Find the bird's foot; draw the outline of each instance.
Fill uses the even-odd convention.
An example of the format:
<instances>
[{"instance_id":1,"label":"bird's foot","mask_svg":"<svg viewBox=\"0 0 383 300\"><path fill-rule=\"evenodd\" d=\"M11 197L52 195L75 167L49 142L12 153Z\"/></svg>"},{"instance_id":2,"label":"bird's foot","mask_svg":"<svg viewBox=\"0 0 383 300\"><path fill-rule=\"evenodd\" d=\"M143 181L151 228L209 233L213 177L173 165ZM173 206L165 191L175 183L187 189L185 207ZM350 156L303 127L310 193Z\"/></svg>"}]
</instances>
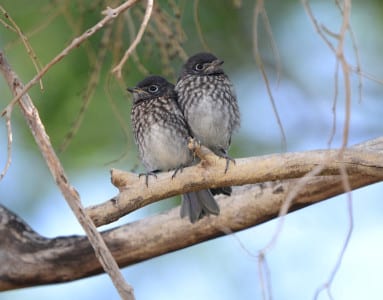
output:
<instances>
[{"instance_id":1,"label":"bird's foot","mask_svg":"<svg viewBox=\"0 0 383 300\"><path fill-rule=\"evenodd\" d=\"M159 171L149 171L151 172L141 173L137 176L140 178L141 176L145 176L145 181L147 188L148 186L149 176L154 176L156 179L157 177L156 173Z\"/></svg>"},{"instance_id":2,"label":"bird's foot","mask_svg":"<svg viewBox=\"0 0 383 300\"><path fill-rule=\"evenodd\" d=\"M186 166L182 165L178 167L174 170L174 174L173 172L171 179L172 178L173 180L178 172L179 170L182 174L183 168Z\"/></svg>"},{"instance_id":3,"label":"bird's foot","mask_svg":"<svg viewBox=\"0 0 383 300\"><path fill-rule=\"evenodd\" d=\"M231 161L235 166L235 159L231 158L226 152L227 151L221 150L220 153L216 154L220 157L226 159L225 174L226 174L229 168L229 165Z\"/></svg>"}]
</instances>

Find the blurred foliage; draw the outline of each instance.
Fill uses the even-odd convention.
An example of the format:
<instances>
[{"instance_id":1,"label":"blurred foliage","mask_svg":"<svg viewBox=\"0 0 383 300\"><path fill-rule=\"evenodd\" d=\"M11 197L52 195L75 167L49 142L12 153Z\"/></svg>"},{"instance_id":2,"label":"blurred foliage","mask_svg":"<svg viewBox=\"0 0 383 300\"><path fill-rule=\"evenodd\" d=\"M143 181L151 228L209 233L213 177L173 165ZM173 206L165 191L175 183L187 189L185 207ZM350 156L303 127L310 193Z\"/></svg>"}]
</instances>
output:
<instances>
[{"instance_id":1,"label":"blurred foliage","mask_svg":"<svg viewBox=\"0 0 383 300\"><path fill-rule=\"evenodd\" d=\"M40 91L37 86L31 89L30 93L39 110L55 149L60 150L63 143L68 142L66 149L59 155L67 168L81 168L89 163L102 165L118 158L125 154L124 159L120 164L131 167L137 163L137 153L133 141L130 126L130 113L131 99L126 90L126 86L133 86L149 73L163 75L175 82L181 65L187 56L202 50L210 50L225 61L225 67L230 75L250 70L256 70L253 54L253 28L254 0L202 0L198 1L182 0L155 1L155 9L147 30L135 53L123 68L123 82L118 81L110 71L119 61L138 31L145 9L146 1L141 1L110 24L95 34L56 65L43 78L44 90ZM49 1L3 0L1 5L15 21L28 38L41 65L45 65L75 38L95 24L103 17L101 13L107 6L115 7L122 2L116 1L99 1L81 0ZM30 58L16 33L0 25L0 42L12 66L26 84L36 73ZM303 8L297 1L265 1L265 6L273 31L278 28L290 11ZM275 71L275 58L272 54L269 37L261 20L258 29L259 43L265 64ZM17 128L22 132L27 148L37 150L26 127L22 125ZM0 104L3 108L11 98L7 89L1 82L3 94ZM232 155L248 153L235 144ZM78 132L71 133L73 126L80 117L84 119L78 123ZM266 149L272 145L257 145L253 140L250 145ZM294 77L289 68L284 70L285 75ZM294 32L289 32L292 43L296 42ZM292 61L287 58L286 63L298 63L298 56ZM20 119L15 112L14 122L20 122ZM246 140L243 135L237 140ZM8 21L3 15L1 20ZM298 82L298 77L292 79Z\"/></svg>"},{"instance_id":2,"label":"blurred foliage","mask_svg":"<svg viewBox=\"0 0 383 300\"><path fill-rule=\"evenodd\" d=\"M210 50L227 61L227 69L240 69L251 57L252 38L251 27L253 1L199 1L197 7L195 1L156 1L155 10L142 42L137 48L136 55L131 57L123 69L123 83L117 81L110 71L120 59L137 32L143 16L146 2L142 1L108 25L111 29L105 28L88 39L79 49L75 49L43 77L44 91L39 90L36 85L30 93L37 106L54 146L59 150L69 133L70 137L67 149L60 156L67 167L80 167L95 160L102 164L114 159L130 150L128 157L130 162L134 162L136 157L130 130L130 97L125 91L126 86L133 86L148 73L162 74L175 82L181 64L187 56L204 49L197 33L199 25ZM5 0L1 4L27 37L34 50L41 65L45 65L72 41L76 37L98 22L102 17L101 12L108 6L114 7L120 3L116 1L45 1L38 2ZM0 41L12 66L26 84L36 72L19 38L15 32L0 26ZM83 119L77 132L71 136L71 128L80 115ZM28 142L32 145L31 137L24 126L19 126ZM10 99L8 94L1 101L3 108ZM199 18L196 24L195 13L197 9Z\"/></svg>"}]
</instances>

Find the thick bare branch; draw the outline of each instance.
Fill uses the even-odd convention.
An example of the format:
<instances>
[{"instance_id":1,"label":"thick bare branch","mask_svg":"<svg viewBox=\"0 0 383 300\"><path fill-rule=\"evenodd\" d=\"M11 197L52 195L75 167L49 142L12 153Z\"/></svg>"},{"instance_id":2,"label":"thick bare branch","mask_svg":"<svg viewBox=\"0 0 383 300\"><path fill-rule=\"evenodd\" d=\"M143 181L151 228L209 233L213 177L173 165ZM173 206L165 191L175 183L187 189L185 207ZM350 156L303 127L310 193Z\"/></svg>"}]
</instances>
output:
<instances>
[{"instance_id":1,"label":"thick bare branch","mask_svg":"<svg viewBox=\"0 0 383 300\"><path fill-rule=\"evenodd\" d=\"M179 218L179 207L164 213L146 218L102 233L104 239L119 265L123 267L224 235L228 232L235 232L270 220L278 216L281 207L290 191L294 189L299 179L291 179L280 182L263 183L234 188L233 195L229 197L222 196L218 198L222 213L217 217L205 218L192 225L188 220ZM57 282L69 281L101 273L103 271L86 237L80 236L59 237L51 239L45 238L35 233L21 220L5 209L0 206L0 238L4 246L0 247L0 290L6 290ZM344 192L341 175L311 177L300 191L290 207L290 211L299 209ZM349 177L352 190L373 183L383 179L383 174L378 177L372 176L367 173L353 174Z\"/></svg>"},{"instance_id":2,"label":"thick bare branch","mask_svg":"<svg viewBox=\"0 0 383 300\"><path fill-rule=\"evenodd\" d=\"M236 164L231 166L225 175L225 160L216 156L207 149L202 147L204 159L200 164L186 168L172 180L172 172L158 174L157 179L151 179L147 188L144 180L135 174L114 169L112 171L112 183L119 188L120 192L118 196L104 203L87 208L87 212L97 226L113 222L122 216L141 207L165 198L191 191L214 187L240 185L302 177L317 166L323 165L323 171L318 175L340 175L340 166L344 164L348 175L364 174L366 176L381 177L383 173L383 138L379 138L361 146L350 148L344 151L342 159L339 158L339 150L322 150L298 153L277 154L255 157L236 159ZM374 143L374 147L367 147Z\"/></svg>"}]
</instances>

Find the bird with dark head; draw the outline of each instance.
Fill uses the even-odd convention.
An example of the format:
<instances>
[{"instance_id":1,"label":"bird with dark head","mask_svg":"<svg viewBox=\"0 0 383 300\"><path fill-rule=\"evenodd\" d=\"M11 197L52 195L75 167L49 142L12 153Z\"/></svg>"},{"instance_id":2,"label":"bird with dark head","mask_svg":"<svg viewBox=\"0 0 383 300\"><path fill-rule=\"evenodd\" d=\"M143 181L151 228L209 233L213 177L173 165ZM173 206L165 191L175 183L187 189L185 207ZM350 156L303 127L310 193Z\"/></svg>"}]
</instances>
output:
<instances>
[{"instance_id":1,"label":"bird with dark head","mask_svg":"<svg viewBox=\"0 0 383 300\"><path fill-rule=\"evenodd\" d=\"M233 86L227 75L224 72L222 68L223 61L219 59L213 54L203 52L191 56L184 64L177 82L175 88L178 98L177 100L191 131L192 136L217 155L226 159L226 165L225 172L227 172L230 161L235 161L227 154L231 141L231 137L234 131L240 127L240 115L237 101ZM231 194L231 188L227 187L226 188L216 189L213 193L218 193Z\"/></svg>"},{"instance_id":2,"label":"bird with dark head","mask_svg":"<svg viewBox=\"0 0 383 300\"><path fill-rule=\"evenodd\" d=\"M193 155L188 147L188 141L190 137L189 128L178 105L174 86L161 76L149 76L137 84L136 88L127 88L133 95L133 101L131 117L135 140L139 150L141 160L147 171L147 179L149 174L155 174L155 172L164 171L175 170L173 176L175 176L176 172L186 166L193 164ZM210 190L203 190L185 194L182 201L181 212L182 217L188 215L192 223L206 215L212 214L219 215L219 207L214 199Z\"/></svg>"}]
</instances>

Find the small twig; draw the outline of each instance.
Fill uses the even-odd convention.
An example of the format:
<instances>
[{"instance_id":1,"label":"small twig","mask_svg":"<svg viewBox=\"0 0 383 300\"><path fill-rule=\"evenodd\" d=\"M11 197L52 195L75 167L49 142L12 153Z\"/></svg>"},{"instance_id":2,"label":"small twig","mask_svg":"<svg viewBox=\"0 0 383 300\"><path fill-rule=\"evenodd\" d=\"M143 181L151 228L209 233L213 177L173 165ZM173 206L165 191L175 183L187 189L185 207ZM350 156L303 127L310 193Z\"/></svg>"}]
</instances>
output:
<instances>
[{"instance_id":1,"label":"small twig","mask_svg":"<svg viewBox=\"0 0 383 300\"><path fill-rule=\"evenodd\" d=\"M311 9L311 7L308 0L301 0L303 6L308 16L314 27L314 28L318 34L329 48L330 48L333 53L336 53L336 50L332 43L330 42L322 30L323 28L324 27L320 26Z\"/></svg>"},{"instance_id":2,"label":"small twig","mask_svg":"<svg viewBox=\"0 0 383 300\"><path fill-rule=\"evenodd\" d=\"M292 191L288 193L284 202L280 209L279 214L279 220L274 234L269 242L260 252L265 254L268 251L274 246L282 230L285 218L284 218L287 214L288 211L296 197L309 180L321 173L325 167L326 163L325 161L316 167L299 179L296 185Z\"/></svg>"},{"instance_id":3,"label":"small twig","mask_svg":"<svg viewBox=\"0 0 383 300\"><path fill-rule=\"evenodd\" d=\"M129 33L130 40L130 44L134 42L134 36L136 36L136 30L135 25L133 21L133 19L129 11L124 15L124 20L126 20L127 25ZM132 51L132 57L135 63L137 68L143 75L148 76L150 73L146 68L141 62L138 56L136 51ZM121 29L121 33L120 36L124 33ZM122 41L122 37L118 39ZM121 45L120 41L118 45L119 46Z\"/></svg>"},{"instance_id":4,"label":"small twig","mask_svg":"<svg viewBox=\"0 0 383 300\"><path fill-rule=\"evenodd\" d=\"M337 103L339 91L339 62L337 61L336 63L334 75L334 92L332 108L332 114L333 118L332 123L332 128L330 134L330 136L327 143L329 149L331 145L336 133L336 129L337 113L336 114Z\"/></svg>"},{"instance_id":5,"label":"small twig","mask_svg":"<svg viewBox=\"0 0 383 300\"><path fill-rule=\"evenodd\" d=\"M356 62L356 66L357 70L361 70L361 61L359 53L359 49L357 45L357 42L355 34L351 26L349 25L348 27L348 31L350 34L353 49L355 56ZM363 97L362 93L363 89L363 85L362 74L358 72L357 71L358 79L358 84L359 98L359 102L361 102ZM335 2L342 15L344 14L344 7L343 9L339 1L340 0L335 0ZM350 4L346 4L345 7L348 8L347 6Z\"/></svg>"},{"instance_id":6,"label":"small twig","mask_svg":"<svg viewBox=\"0 0 383 300\"><path fill-rule=\"evenodd\" d=\"M342 145L342 150L348 145L349 131L351 112L351 94L350 71L349 66L345 58L344 53L344 45L346 34L350 26L351 0L345 0L343 10L343 20L342 25L340 31L340 36L337 49L336 50L337 59L339 60L342 68L344 81L345 97L345 105L346 103L345 112L345 118L344 123Z\"/></svg>"},{"instance_id":7,"label":"small twig","mask_svg":"<svg viewBox=\"0 0 383 300\"><path fill-rule=\"evenodd\" d=\"M193 11L193 15L194 21L197 31L198 37L203 47L206 51L210 51L210 49L205 38L204 37L202 30L200 21L199 16L199 0L195 0L194 2Z\"/></svg>"},{"instance_id":8,"label":"small twig","mask_svg":"<svg viewBox=\"0 0 383 300\"><path fill-rule=\"evenodd\" d=\"M102 36L98 54L94 66L92 73L89 80L87 88L84 95L81 107L69 131L66 135L62 143L59 148L59 152L64 152L70 143L72 139L78 131L82 123L83 119L92 99L94 93L100 80L102 66L108 49L107 46L111 38L112 28L111 26L107 27Z\"/></svg>"},{"instance_id":9,"label":"small twig","mask_svg":"<svg viewBox=\"0 0 383 300\"><path fill-rule=\"evenodd\" d=\"M41 64L39 62L37 58L37 56L27 38L22 31L15 21L14 21L6 10L0 5L0 12L2 12L7 19L8 19L19 36L23 44L27 51L28 55L31 59L34 66L36 70L36 72L39 72L41 68ZM43 90L43 84L41 80L39 80L41 90Z\"/></svg>"},{"instance_id":10,"label":"small twig","mask_svg":"<svg viewBox=\"0 0 383 300\"><path fill-rule=\"evenodd\" d=\"M356 40L350 25L351 4L351 0L343 0L343 8L339 1L335 0L335 2L342 15L342 24L338 34L329 34L338 40L338 43L336 48L332 45L322 31L329 35L327 30L323 30L324 26L320 28L317 21L312 13L311 9L307 0L302 0L303 4L309 17L313 23L318 33L336 56L337 62L337 66L335 76L338 81L338 65L340 65L343 74L345 95L345 115L343 131L342 144L338 154L338 158L341 162L342 160L348 144L351 113L351 83L350 74L351 68L345 57L344 50L345 39L347 32L350 32L353 46L357 62L357 70L361 69L358 50L356 44ZM339 269L350 240L353 230L353 222L352 201L350 192L351 190L348 176L345 164L341 163L339 168L344 189L348 194L348 208L350 223L346 238L340 254L327 282L318 288L314 296L314 300L318 298L321 291L326 290L330 299L333 299L330 288L336 274ZM359 97L362 98L362 85L361 76L359 73ZM338 83L336 82L335 99L336 99L338 91Z\"/></svg>"},{"instance_id":11,"label":"small twig","mask_svg":"<svg viewBox=\"0 0 383 300\"><path fill-rule=\"evenodd\" d=\"M0 22L5 28L10 30L14 32L17 32L16 29L11 26L6 22L2 19L0 17ZM5 16L7 16L6 14Z\"/></svg>"},{"instance_id":12,"label":"small twig","mask_svg":"<svg viewBox=\"0 0 383 300\"><path fill-rule=\"evenodd\" d=\"M50 10L49 14L38 27L32 29L34 30L25 33L29 40L30 39L34 36L39 33L51 24L53 20L57 18L60 14L59 10L55 12ZM11 50L14 46L19 44L20 43L20 39L18 38L8 43L4 47L4 51L7 52Z\"/></svg>"},{"instance_id":13,"label":"small twig","mask_svg":"<svg viewBox=\"0 0 383 300\"><path fill-rule=\"evenodd\" d=\"M70 2L58 0L53 1L59 8L61 14L65 20L70 29L74 36L81 35L83 29L84 17L80 17L76 17L73 13ZM96 55L96 51L91 45L91 43L83 43L83 47L86 53L86 57L91 65L95 64L97 60ZM81 12L84 9L80 7L82 3L81 1L77 1L78 8L77 8L81 16Z\"/></svg>"},{"instance_id":14,"label":"small twig","mask_svg":"<svg viewBox=\"0 0 383 300\"><path fill-rule=\"evenodd\" d=\"M265 25L267 29L267 32L270 36L271 32L270 25L268 21L267 15L265 11L264 4L263 0L257 0L254 8L253 23L253 36L254 34L253 43L253 47L254 57L255 61L261 72L262 77L265 83L267 92L269 96L270 102L271 102L273 111L277 121L278 126L280 130L282 138L282 150L286 152L287 146L287 141L286 136L281 119L280 118L278 111L273 94L271 90L270 83L267 75L265 70L262 58L260 54L258 43L258 16L262 14ZM277 53L275 45L271 37L271 44L273 49L273 53Z\"/></svg>"},{"instance_id":15,"label":"small twig","mask_svg":"<svg viewBox=\"0 0 383 300\"><path fill-rule=\"evenodd\" d=\"M7 172L11 164L12 156L12 142L13 140L12 135L11 118L11 114L12 110L7 110L5 114L4 114L7 132L7 160L5 165L0 175L0 181L3 179Z\"/></svg>"},{"instance_id":16,"label":"small twig","mask_svg":"<svg viewBox=\"0 0 383 300\"><path fill-rule=\"evenodd\" d=\"M273 35L269 18L266 9L265 10L264 5L262 2L262 6L260 12L264 25L266 33L267 34L275 61L277 78L277 82L279 82L282 71L282 69L281 71L282 65L281 60L277 45Z\"/></svg>"},{"instance_id":17,"label":"small twig","mask_svg":"<svg viewBox=\"0 0 383 300\"><path fill-rule=\"evenodd\" d=\"M329 48L336 56L336 58L342 69L344 79L345 99L345 116L342 143L342 148L346 147L348 143L351 103L351 93L350 72L351 68L344 56L344 45L346 34L347 32L351 32L354 50L357 49L355 39L351 30L350 22L351 4L351 0L345 0L344 3L343 8L341 8L339 2L335 1L342 14L342 25L338 34L331 33L330 36L337 38L338 44L336 48L328 39L325 33L328 34L328 30L323 26L320 26L312 11L308 0L302 0L302 3L306 12L316 31ZM359 55L356 51L357 63L357 68L359 71L360 67ZM361 79L359 79L359 92L361 98Z\"/></svg>"},{"instance_id":18,"label":"small twig","mask_svg":"<svg viewBox=\"0 0 383 300\"><path fill-rule=\"evenodd\" d=\"M42 123L37 110L28 94L24 94L19 102L19 106L41 152L55 181L62 193L65 199L85 231L94 250L96 255L104 269L109 274L122 299L134 300L133 289L124 280L117 264L99 232L83 207L78 192L70 184L63 168L52 146L48 135ZM23 85L16 73L12 70L5 57L2 51L0 51L0 70L5 78L13 94L18 95L24 91Z\"/></svg>"},{"instance_id":19,"label":"small twig","mask_svg":"<svg viewBox=\"0 0 383 300\"><path fill-rule=\"evenodd\" d=\"M330 274L328 280L317 289L313 299L317 299L322 291L327 290L328 295L332 300L331 293L331 286L334 280L336 275L339 270L352 235L354 227L353 213L351 189L350 181L344 166L340 168L341 172L342 184L346 192L347 200L347 207L349 219L349 225L345 240L337 260L335 265Z\"/></svg>"},{"instance_id":20,"label":"small twig","mask_svg":"<svg viewBox=\"0 0 383 300\"><path fill-rule=\"evenodd\" d=\"M270 273L266 259L266 256L261 251L258 255L258 269L260 281L260 285L262 290L262 298L265 300L272 300L272 291L271 284Z\"/></svg>"},{"instance_id":21,"label":"small twig","mask_svg":"<svg viewBox=\"0 0 383 300\"><path fill-rule=\"evenodd\" d=\"M375 76L369 73L362 71L360 68L352 66L349 66L350 70L355 73L359 76L361 76L370 80L378 84L383 85L383 80L378 78Z\"/></svg>"},{"instance_id":22,"label":"small twig","mask_svg":"<svg viewBox=\"0 0 383 300\"><path fill-rule=\"evenodd\" d=\"M135 39L126 52L121 60L117 65L117 66L112 69L112 73L116 74L117 78L121 78L122 76L122 68L133 51L134 51L141 40L144 33L149 22L152 13L154 2L154 0L147 0L147 4L145 14L139 30L137 35Z\"/></svg>"}]
</instances>

